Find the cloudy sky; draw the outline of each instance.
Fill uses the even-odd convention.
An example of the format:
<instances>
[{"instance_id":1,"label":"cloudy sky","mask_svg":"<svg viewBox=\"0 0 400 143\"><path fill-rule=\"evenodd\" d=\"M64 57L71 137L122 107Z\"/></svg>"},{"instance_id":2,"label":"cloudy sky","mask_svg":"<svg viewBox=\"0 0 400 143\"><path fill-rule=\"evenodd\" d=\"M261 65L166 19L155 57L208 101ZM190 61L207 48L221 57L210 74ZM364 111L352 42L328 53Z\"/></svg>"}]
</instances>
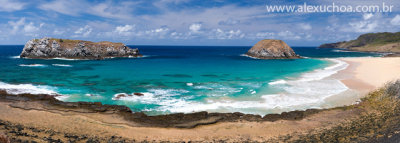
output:
<instances>
[{"instance_id":1,"label":"cloudy sky","mask_svg":"<svg viewBox=\"0 0 400 143\"><path fill-rule=\"evenodd\" d=\"M28 40L34 38L48 37L78 39L96 41L108 41L121 42L132 45L252 45L257 41L263 39L282 39L292 46L315 46L328 42L333 42L354 39L360 34L372 32L395 32L400 31L400 0L394 0L383 1L377 0L328 0L324 1L310 0L181 0L134 0L130 1L118 0L36 0L32 1L14 0L0 0L0 44L16 44L23 45ZM386 13L281 13L267 12L266 5L299 5L305 3L312 5L336 4L351 5L381 4L393 5L393 11Z\"/></svg>"}]
</instances>

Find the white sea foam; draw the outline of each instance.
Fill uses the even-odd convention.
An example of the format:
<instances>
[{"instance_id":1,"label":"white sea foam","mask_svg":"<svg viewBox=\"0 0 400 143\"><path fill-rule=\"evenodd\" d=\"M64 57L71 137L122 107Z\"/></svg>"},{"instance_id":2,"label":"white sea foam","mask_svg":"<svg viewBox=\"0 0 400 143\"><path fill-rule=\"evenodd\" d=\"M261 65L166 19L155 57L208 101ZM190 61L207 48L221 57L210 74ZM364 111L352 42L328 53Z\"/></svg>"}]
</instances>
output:
<instances>
[{"instance_id":1,"label":"white sea foam","mask_svg":"<svg viewBox=\"0 0 400 143\"><path fill-rule=\"evenodd\" d=\"M344 50L340 50L336 49L331 51L336 52L353 52L355 51Z\"/></svg>"},{"instance_id":2,"label":"white sea foam","mask_svg":"<svg viewBox=\"0 0 400 143\"><path fill-rule=\"evenodd\" d=\"M178 102L185 102L184 99L186 98L175 98L174 96L182 95L182 94L190 92L185 90L179 89L149 89L148 92L141 93L144 95L142 96L130 95L126 93L122 93L115 94L113 100L120 100L132 102L139 102L143 104L156 104L164 106L167 106L176 104ZM116 97L120 95L121 94L124 96L117 99Z\"/></svg>"},{"instance_id":3,"label":"white sea foam","mask_svg":"<svg viewBox=\"0 0 400 143\"><path fill-rule=\"evenodd\" d=\"M307 73L302 75L299 81L303 82L319 80L323 79L337 73L337 72L345 69L349 66L348 65L346 62L340 60L334 59L325 59L335 63L334 65L322 69L318 69L312 72Z\"/></svg>"},{"instance_id":4,"label":"white sea foam","mask_svg":"<svg viewBox=\"0 0 400 143\"><path fill-rule=\"evenodd\" d=\"M267 83L270 85L275 85L288 83L284 80L277 80L275 81Z\"/></svg>"},{"instance_id":5,"label":"white sea foam","mask_svg":"<svg viewBox=\"0 0 400 143\"><path fill-rule=\"evenodd\" d=\"M66 67L72 67L72 65L62 64L52 64L53 66Z\"/></svg>"},{"instance_id":6,"label":"white sea foam","mask_svg":"<svg viewBox=\"0 0 400 143\"><path fill-rule=\"evenodd\" d=\"M75 59L61 58L52 58L49 60L63 60L70 61L83 60L89 60L87 59Z\"/></svg>"},{"instance_id":7,"label":"white sea foam","mask_svg":"<svg viewBox=\"0 0 400 143\"><path fill-rule=\"evenodd\" d=\"M45 67L48 65L40 64L21 64L18 66L25 67Z\"/></svg>"},{"instance_id":8,"label":"white sea foam","mask_svg":"<svg viewBox=\"0 0 400 143\"><path fill-rule=\"evenodd\" d=\"M37 85L37 86L30 84L10 84L2 82L0 82L0 90L5 90L10 94L29 94L43 94L56 95L57 93L55 90L55 88L48 86Z\"/></svg>"},{"instance_id":9,"label":"white sea foam","mask_svg":"<svg viewBox=\"0 0 400 143\"><path fill-rule=\"evenodd\" d=\"M242 56L254 59L258 59L260 58L253 57L246 54L242 54L239 56Z\"/></svg>"},{"instance_id":10,"label":"white sea foam","mask_svg":"<svg viewBox=\"0 0 400 143\"><path fill-rule=\"evenodd\" d=\"M18 56L12 56L9 58L15 59L19 59L20 58L19 54Z\"/></svg>"}]
</instances>

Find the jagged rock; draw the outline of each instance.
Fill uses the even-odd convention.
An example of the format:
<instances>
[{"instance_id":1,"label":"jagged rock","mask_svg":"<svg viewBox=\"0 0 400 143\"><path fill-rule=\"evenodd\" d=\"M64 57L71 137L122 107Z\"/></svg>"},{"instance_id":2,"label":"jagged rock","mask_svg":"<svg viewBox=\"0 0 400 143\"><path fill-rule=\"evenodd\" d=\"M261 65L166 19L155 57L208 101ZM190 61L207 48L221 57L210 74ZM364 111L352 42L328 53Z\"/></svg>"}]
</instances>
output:
<instances>
[{"instance_id":1,"label":"jagged rock","mask_svg":"<svg viewBox=\"0 0 400 143\"><path fill-rule=\"evenodd\" d=\"M27 42L23 50L20 55L21 58L43 59L56 58L81 59L101 59L115 57L141 57L142 55L140 54L138 49L132 49L121 43L105 42L106 41L94 43L96 42L77 40L59 39L49 38L44 38L40 39L34 39Z\"/></svg>"},{"instance_id":2,"label":"jagged rock","mask_svg":"<svg viewBox=\"0 0 400 143\"><path fill-rule=\"evenodd\" d=\"M260 41L251 48L246 54L247 55L251 57L253 57L261 59L296 59L301 57L295 53L291 47L281 40L276 40L266 39Z\"/></svg>"},{"instance_id":3,"label":"jagged rock","mask_svg":"<svg viewBox=\"0 0 400 143\"><path fill-rule=\"evenodd\" d=\"M142 93L133 93L133 95L140 96L144 96L144 94Z\"/></svg>"}]
</instances>

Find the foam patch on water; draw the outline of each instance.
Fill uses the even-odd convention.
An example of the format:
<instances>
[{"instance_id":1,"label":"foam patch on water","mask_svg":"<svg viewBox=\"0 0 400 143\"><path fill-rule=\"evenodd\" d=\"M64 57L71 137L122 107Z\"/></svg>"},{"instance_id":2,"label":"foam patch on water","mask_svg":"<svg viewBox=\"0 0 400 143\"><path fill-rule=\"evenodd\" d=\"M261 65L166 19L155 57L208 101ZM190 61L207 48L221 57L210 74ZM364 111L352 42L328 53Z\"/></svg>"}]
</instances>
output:
<instances>
[{"instance_id":1,"label":"foam patch on water","mask_svg":"<svg viewBox=\"0 0 400 143\"><path fill-rule=\"evenodd\" d=\"M4 90L8 92L6 93L13 94L44 94L55 95L59 94L55 91L55 88L48 86L37 85L27 84L10 84L2 82L0 82L0 90Z\"/></svg>"},{"instance_id":2,"label":"foam patch on water","mask_svg":"<svg viewBox=\"0 0 400 143\"><path fill-rule=\"evenodd\" d=\"M12 56L9 58L15 59L19 59L20 58L19 54L18 56Z\"/></svg>"},{"instance_id":3,"label":"foam patch on water","mask_svg":"<svg viewBox=\"0 0 400 143\"><path fill-rule=\"evenodd\" d=\"M25 67L45 67L48 65L40 64L21 64L18 66Z\"/></svg>"},{"instance_id":4,"label":"foam patch on water","mask_svg":"<svg viewBox=\"0 0 400 143\"><path fill-rule=\"evenodd\" d=\"M270 82L267 84L271 85L275 85L288 83L284 80L277 80L275 81Z\"/></svg>"},{"instance_id":5,"label":"foam patch on water","mask_svg":"<svg viewBox=\"0 0 400 143\"><path fill-rule=\"evenodd\" d=\"M246 57L254 59L258 59L260 58L253 57L246 54L241 54L240 56Z\"/></svg>"},{"instance_id":6,"label":"foam patch on water","mask_svg":"<svg viewBox=\"0 0 400 143\"><path fill-rule=\"evenodd\" d=\"M148 92L144 92L142 96L132 95L134 94L121 93L115 94L113 100L120 100L132 102L136 102L144 104L157 104L163 106L167 106L176 104L179 102L185 102L185 98L173 97L175 96L179 96L185 93L187 93L190 91L179 89L149 89ZM117 97L121 95L123 95L122 97L118 98Z\"/></svg>"},{"instance_id":7,"label":"foam patch on water","mask_svg":"<svg viewBox=\"0 0 400 143\"><path fill-rule=\"evenodd\" d=\"M89 60L87 59L75 59L61 58L52 58L49 60L62 60L71 61L84 60Z\"/></svg>"},{"instance_id":8,"label":"foam patch on water","mask_svg":"<svg viewBox=\"0 0 400 143\"><path fill-rule=\"evenodd\" d=\"M53 66L66 67L72 67L72 65L62 64L52 64Z\"/></svg>"},{"instance_id":9,"label":"foam patch on water","mask_svg":"<svg viewBox=\"0 0 400 143\"><path fill-rule=\"evenodd\" d=\"M336 52L356 52L354 51L344 50L340 50L336 49L331 51Z\"/></svg>"}]
</instances>

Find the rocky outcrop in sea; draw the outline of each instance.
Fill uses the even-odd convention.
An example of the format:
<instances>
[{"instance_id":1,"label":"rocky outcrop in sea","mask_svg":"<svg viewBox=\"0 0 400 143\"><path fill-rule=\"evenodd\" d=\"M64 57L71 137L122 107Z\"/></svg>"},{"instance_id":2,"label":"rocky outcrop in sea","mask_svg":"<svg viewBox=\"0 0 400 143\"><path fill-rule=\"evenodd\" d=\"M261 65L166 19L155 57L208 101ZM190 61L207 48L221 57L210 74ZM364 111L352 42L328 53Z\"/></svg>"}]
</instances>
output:
<instances>
[{"instance_id":1,"label":"rocky outcrop in sea","mask_svg":"<svg viewBox=\"0 0 400 143\"><path fill-rule=\"evenodd\" d=\"M96 42L77 40L62 39L48 38L44 38L40 39L35 39L31 40L26 43L20 56L21 58L44 59L58 58L77 59L101 59L117 57L141 57L142 55L140 54L138 49L132 49L121 43L105 42L107 41L100 42Z\"/></svg>"},{"instance_id":2,"label":"rocky outcrop in sea","mask_svg":"<svg viewBox=\"0 0 400 143\"><path fill-rule=\"evenodd\" d=\"M262 59L296 59L301 57L295 53L291 47L281 40L266 39L260 41L251 48L246 54L247 55L251 57Z\"/></svg>"}]
</instances>

